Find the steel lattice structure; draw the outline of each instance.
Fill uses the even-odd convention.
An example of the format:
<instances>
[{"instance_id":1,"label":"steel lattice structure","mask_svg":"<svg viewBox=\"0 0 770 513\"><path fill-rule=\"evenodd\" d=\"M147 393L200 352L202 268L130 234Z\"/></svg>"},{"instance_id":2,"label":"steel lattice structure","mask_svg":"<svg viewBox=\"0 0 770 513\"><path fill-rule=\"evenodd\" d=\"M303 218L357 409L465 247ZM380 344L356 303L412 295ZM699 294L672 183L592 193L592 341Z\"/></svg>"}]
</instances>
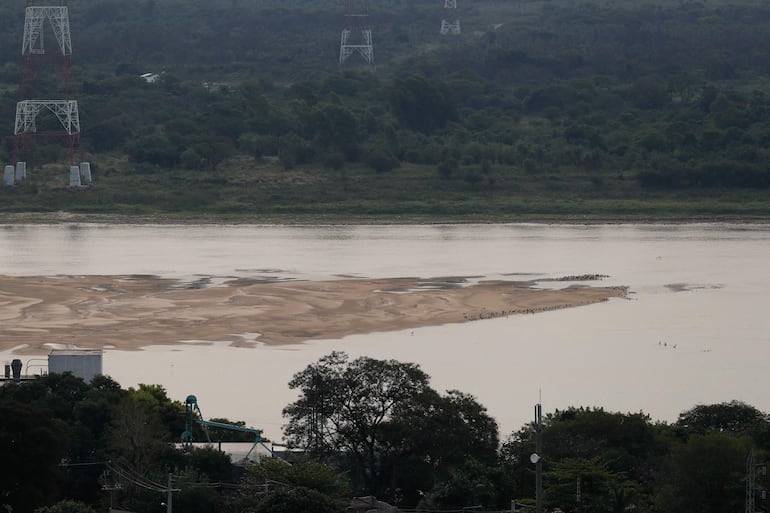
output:
<instances>
[{"instance_id":1,"label":"steel lattice structure","mask_svg":"<svg viewBox=\"0 0 770 513\"><path fill-rule=\"evenodd\" d=\"M26 160L31 136L49 135L66 137L70 152L70 162L75 164L75 151L80 145L80 125L78 104L73 91L72 58L72 46L68 10L64 0L53 6L44 6L34 5L28 0L25 15L24 31L21 52L21 73L14 131L14 160ZM34 86L37 79L37 68L44 65L43 57L46 56L45 33L49 26L53 34L59 48L50 54L58 69L60 77L55 91L47 91L44 97L58 97L63 99L39 99ZM45 111L54 114L62 129L38 130L37 116Z\"/></svg>"},{"instance_id":2,"label":"steel lattice structure","mask_svg":"<svg viewBox=\"0 0 770 513\"><path fill-rule=\"evenodd\" d=\"M14 133L16 135L23 133L37 133L37 128L36 123L37 115L45 108L55 115L66 133L70 137L80 134L80 124L77 100L24 100L17 103L16 118Z\"/></svg>"},{"instance_id":3,"label":"steel lattice structure","mask_svg":"<svg viewBox=\"0 0 770 513\"><path fill-rule=\"evenodd\" d=\"M461 34L460 23L459 19L455 16L453 20L449 20L446 16L442 21L440 31L441 35L457 35ZM453 9L456 10L457 8L457 0L445 0L444 7L445 10ZM448 13L452 11L444 11Z\"/></svg>"},{"instance_id":4,"label":"steel lattice structure","mask_svg":"<svg viewBox=\"0 0 770 513\"><path fill-rule=\"evenodd\" d=\"M370 70L375 71L371 24L369 18L367 0L345 0L346 11L343 20L343 28L341 34L340 45L339 64L341 68L352 54L359 53L363 58ZM360 39L356 38L358 30L360 33Z\"/></svg>"},{"instance_id":5,"label":"steel lattice structure","mask_svg":"<svg viewBox=\"0 0 770 513\"><path fill-rule=\"evenodd\" d=\"M68 13L68 8L64 6L28 6L26 10L23 42L22 49L22 55L35 54L44 54L44 22L48 20L58 43L59 49L64 57L72 54L72 49Z\"/></svg>"}]
</instances>

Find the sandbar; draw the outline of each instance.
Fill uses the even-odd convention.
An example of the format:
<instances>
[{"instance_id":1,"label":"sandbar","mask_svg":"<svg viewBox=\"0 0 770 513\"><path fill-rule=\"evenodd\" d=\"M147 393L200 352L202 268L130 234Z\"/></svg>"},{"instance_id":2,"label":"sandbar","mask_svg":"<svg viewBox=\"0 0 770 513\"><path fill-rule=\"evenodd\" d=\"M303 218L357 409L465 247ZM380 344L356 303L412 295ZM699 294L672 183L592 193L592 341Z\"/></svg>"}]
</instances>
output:
<instances>
[{"instance_id":1,"label":"sandbar","mask_svg":"<svg viewBox=\"0 0 770 513\"><path fill-rule=\"evenodd\" d=\"M410 329L454 323L482 321L506 316L530 314L597 303L616 297L626 297L627 287L605 287L571 283L562 288L538 287L536 281L467 280L463 278L334 279L325 281L288 280L275 282L228 278L204 286L151 276L90 276L0 276L0 350L28 354L44 354L57 345L69 345L80 348L114 348L120 350L137 350L150 345L217 342L227 342L234 346L293 344L311 340L342 338L349 335ZM243 335L259 333L256 339Z\"/></svg>"}]
</instances>

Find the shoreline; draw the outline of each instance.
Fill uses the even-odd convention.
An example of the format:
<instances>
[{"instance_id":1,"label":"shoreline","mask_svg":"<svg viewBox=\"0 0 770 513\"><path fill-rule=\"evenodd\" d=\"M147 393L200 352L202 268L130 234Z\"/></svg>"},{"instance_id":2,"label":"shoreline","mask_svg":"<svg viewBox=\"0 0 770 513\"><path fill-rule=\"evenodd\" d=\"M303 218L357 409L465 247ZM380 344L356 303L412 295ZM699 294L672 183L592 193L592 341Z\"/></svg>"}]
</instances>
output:
<instances>
[{"instance_id":1,"label":"shoreline","mask_svg":"<svg viewBox=\"0 0 770 513\"><path fill-rule=\"evenodd\" d=\"M70 223L95 224L168 225L187 225L191 224L210 225L332 225L414 225L475 224L521 224L606 225L629 224L649 225L664 224L707 224L716 223L739 224L770 224L770 217L724 216L681 217L627 216L510 216L469 216L445 217L407 215L402 217L397 215L373 216L349 216L335 215L321 216L308 214L304 215L205 215L184 215L164 214L142 215L79 213L59 211L57 212L45 212L3 213L0 217L0 226L8 226L28 224L66 224Z\"/></svg>"},{"instance_id":2,"label":"shoreline","mask_svg":"<svg viewBox=\"0 0 770 513\"><path fill-rule=\"evenodd\" d=\"M258 344L279 345L296 344L311 340L343 338L350 335L394 331L536 313L597 303L627 296L627 286L587 286L578 282L559 288L535 289L536 283L554 280L469 282L464 278L413 278L264 281L241 279L231 279L212 287L185 286L176 280L142 276L91 276L23 277L0 275L0 351L13 350L22 354L46 354L52 345L70 345L80 348L107 348L121 350L137 350L147 346L175 344L225 342L234 347L253 347Z\"/></svg>"}]
</instances>

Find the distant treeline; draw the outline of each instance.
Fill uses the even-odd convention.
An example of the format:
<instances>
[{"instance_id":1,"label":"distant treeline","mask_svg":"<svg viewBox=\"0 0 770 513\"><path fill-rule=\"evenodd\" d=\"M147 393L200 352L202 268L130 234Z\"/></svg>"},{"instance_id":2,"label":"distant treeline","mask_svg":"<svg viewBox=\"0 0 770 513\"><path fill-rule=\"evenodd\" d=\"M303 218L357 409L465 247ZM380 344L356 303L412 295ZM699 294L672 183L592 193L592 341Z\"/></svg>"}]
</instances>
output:
<instances>
[{"instance_id":1,"label":"distant treeline","mask_svg":"<svg viewBox=\"0 0 770 513\"><path fill-rule=\"evenodd\" d=\"M70 6L76 78L83 121L84 149L102 170L109 168L113 176L222 169L220 165L237 157L257 158L252 166L239 159L244 180L255 180L259 158L276 157L284 169L309 169L336 181L338 171L368 169L379 174L399 168L423 173L430 168L438 178L474 193L480 188L509 198L569 192L579 198L644 199L650 191L684 191L719 198L727 190L765 190L770 187L768 74L770 54L763 49L770 27L770 5L760 2L637 2L489 1L460 2L456 14L464 28L461 36L440 36L438 31L445 9L434 2L388 2L371 5L377 74L362 70L354 55L347 70L336 69L343 6L333 2L261 3L236 0L119 2L115 0L82 0ZM20 71L15 49L20 47L22 8L0 5L2 20L20 20L0 36L0 83L5 84L0 114L10 128ZM31 160L40 164L60 158L58 150L41 145ZM148 84L138 76L146 71L160 74L159 82ZM40 88L56 84L40 65ZM12 145L8 134L1 157L8 162Z\"/></svg>"},{"instance_id":2,"label":"distant treeline","mask_svg":"<svg viewBox=\"0 0 770 513\"><path fill-rule=\"evenodd\" d=\"M185 406L156 384L125 389L108 377L100 376L88 384L70 374L50 374L31 381L0 385L0 451L6 463L0 467L0 507L18 513L92 513L109 507L144 513L162 511L169 489L174 487L173 508L189 513L288 512L343 513L354 496L374 496L402 509L424 511L507 511L514 500L520 507L533 506L536 495L535 467L530 460L541 438L543 505L546 511L613 513L633 510L642 513L720 513L740 510L748 500L762 511L768 476L762 472L770 447L770 419L767 414L739 401L692 407L671 424L656 422L644 413L616 413L597 408L576 407L545 413L540 436L531 423L500 439L497 424L473 396L454 390L442 394L430 387L429 376L414 364L363 357L351 360L343 353L331 353L295 375L287 386L298 391L298 399L284 409L284 439L296 450L281 452L287 460L264 459L257 464L234 464L216 448L183 448L180 436L188 428ZM206 435L193 419L193 441L234 441L232 430L215 430ZM227 424L244 425L224 419L210 419Z\"/></svg>"}]
</instances>

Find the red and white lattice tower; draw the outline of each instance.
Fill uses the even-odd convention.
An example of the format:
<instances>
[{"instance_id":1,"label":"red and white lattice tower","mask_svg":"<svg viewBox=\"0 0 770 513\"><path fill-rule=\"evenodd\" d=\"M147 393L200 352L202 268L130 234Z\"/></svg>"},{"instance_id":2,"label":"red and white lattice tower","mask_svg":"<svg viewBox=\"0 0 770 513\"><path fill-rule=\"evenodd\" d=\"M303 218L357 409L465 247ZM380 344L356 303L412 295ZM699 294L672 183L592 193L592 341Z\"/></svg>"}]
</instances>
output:
<instances>
[{"instance_id":1,"label":"red and white lattice tower","mask_svg":"<svg viewBox=\"0 0 770 513\"><path fill-rule=\"evenodd\" d=\"M440 33L443 35L458 35L461 33L460 28L460 22L456 12L457 8L457 0L445 0L444 6L445 14L444 19L442 19ZM451 16L450 13L454 13Z\"/></svg>"},{"instance_id":2,"label":"red and white lattice tower","mask_svg":"<svg viewBox=\"0 0 770 513\"><path fill-rule=\"evenodd\" d=\"M345 11L341 36L339 60L340 67L344 66L350 56L356 53L360 54L371 71L375 71L371 26L369 18L367 0L345 0Z\"/></svg>"},{"instance_id":3,"label":"red and white lattice tower","mask_svg":"<svg viewBox=\"0 0 770 513\"><path fill-rule=\"evenodd\" d=\"M78 103L75 97L72 67L72 49L68 10L65 0L60 0L58 5L34 5L33 0L27 0L21 58L21 72L14 130L14 159L24 161L30 146L30 139L34 136L63 136L67 140L71 165L75 163L75 151L80 149L80 126ZM41 82L38 78L38 74L46 71L53 72L57 75L53 80L44 82L51 84L44 91L38 91ZM47 52L45 46L46 29L50 27L58 46L55 51ZM47 123L39 129L38 117L42 113L54 118L53 124Z\"/></svg>"}]
</instances>

